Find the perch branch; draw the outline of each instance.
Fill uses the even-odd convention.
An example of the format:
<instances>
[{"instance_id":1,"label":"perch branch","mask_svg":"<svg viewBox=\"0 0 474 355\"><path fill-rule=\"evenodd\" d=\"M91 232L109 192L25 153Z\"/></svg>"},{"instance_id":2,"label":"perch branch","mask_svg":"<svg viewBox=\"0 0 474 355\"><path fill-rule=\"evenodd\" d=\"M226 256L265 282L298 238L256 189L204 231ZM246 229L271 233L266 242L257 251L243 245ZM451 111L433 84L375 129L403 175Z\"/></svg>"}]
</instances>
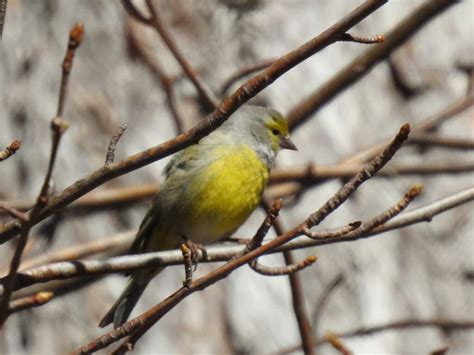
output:
<instances>
[{"instance_id":1,"label":"perch branch","mask_svg":"<svg viewBox=\"0 0 474 355\"><path fill-rule=\"evenodd\" d=\"M66 279L81 276L128 272L146 268L170 266L183 264L183 258L180 251L167 251L135 255L131 255L116 257L105 260L89 260L70 262L64 262L41 266L20 272L15 289L20 289L38 283L61 279ZM401 214L390 221L372 230L365 235L357 237L345 238L345 236L331 238L327 238L328 231L319 231L324 238L311 239L307 238L301 238L268 251L268 253L273 253L310 247L356 240L362 238L367 238L396 229L422 222L429 222L437 215L474 200L474 186L430 203L422 207ZM218 245L207 247L207 259L200 258L198 262L210 262L227 261L237 255L241 255L245 247L240 245L227 246ZM0 296L4 288L0 287ZM3 285L4 277L0 281Z\"/></svg>"}]
</instances>

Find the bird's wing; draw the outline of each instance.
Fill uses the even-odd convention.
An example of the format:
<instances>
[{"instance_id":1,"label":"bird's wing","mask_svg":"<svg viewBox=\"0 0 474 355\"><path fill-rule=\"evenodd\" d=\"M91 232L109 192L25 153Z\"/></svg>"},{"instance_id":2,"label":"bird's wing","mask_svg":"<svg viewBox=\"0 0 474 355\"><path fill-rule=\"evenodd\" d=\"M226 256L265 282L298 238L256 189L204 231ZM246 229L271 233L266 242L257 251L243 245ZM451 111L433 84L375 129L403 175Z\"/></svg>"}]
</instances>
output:
<instances>
[{"instance_id":1,"label":"bird's wing","mask_svg":"<svg viewBox=\"0 0 474 355\"><path fill-rule=\"evenodd\" d=\"M200 155L199 152L198 145L194 145L179 152L174 156L166 166L163 172L165 179L162 188L166 190L166 185L172 185L168 188L173 188L173 185L177 185L181 187L185 180L186 176L198 160ZM152 234L160 218L159 213L158 200L159 196L153 200L153 202L142 222L135 238L129 250L129 254L137 254L145 251L146 242ZM171 183L168 181L172 176ZM164 193L169 196L167 192Z\"/></svg>"},{"instance_id":2,"label":"bird's wing","mask_svg":"<svg viewBox=\"0 0 474 355\"><path fill-rule=\"evenodd\" d=\"M202 150L202 146L198 145L193 145L177 153L170 161L166 166L162 174L165 176L165 181L169 179L172 176L184 172L188 171L199 161L200 157L200 150Z\"/></svg>"},{"instance_id":3,"label":"bird's wing","mask_svg":"<svg viewBox=\"0 0 474 355\"><path fill-rule=\"evenodd\" d=\"M144 252L144 246L146 241L153 231L154 227L155 227L159 217L157 211L157 205L155 200L152 205L147 212L142 222L135 238L129 250L129 254L138 254Z\"/></svg>"}]
</instances>

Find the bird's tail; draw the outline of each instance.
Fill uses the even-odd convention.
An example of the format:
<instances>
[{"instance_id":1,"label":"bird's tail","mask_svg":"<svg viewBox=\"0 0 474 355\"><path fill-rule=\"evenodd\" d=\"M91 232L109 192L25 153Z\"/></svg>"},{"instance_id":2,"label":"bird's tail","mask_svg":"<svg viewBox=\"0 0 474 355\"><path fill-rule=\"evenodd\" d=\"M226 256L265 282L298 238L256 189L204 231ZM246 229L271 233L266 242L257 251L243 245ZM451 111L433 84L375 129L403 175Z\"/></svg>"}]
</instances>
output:
<instances>
[{"instance_id":1,"label":"bird's tail","mask_svg":"<svg viewBox=\"0 0 474 355\"><path fill-rule=\"evenodd\" d=\"M126 322L136 304L150 281L159 272L164 268L160 268L159 270L152 270L154 271L152 275L146 275L146 277L142 274L133 274L130 278L127 286L113 306L102 319L98 325L102 328L113 322L115 328L119 327Z\"/></svg>"}]
</instances>

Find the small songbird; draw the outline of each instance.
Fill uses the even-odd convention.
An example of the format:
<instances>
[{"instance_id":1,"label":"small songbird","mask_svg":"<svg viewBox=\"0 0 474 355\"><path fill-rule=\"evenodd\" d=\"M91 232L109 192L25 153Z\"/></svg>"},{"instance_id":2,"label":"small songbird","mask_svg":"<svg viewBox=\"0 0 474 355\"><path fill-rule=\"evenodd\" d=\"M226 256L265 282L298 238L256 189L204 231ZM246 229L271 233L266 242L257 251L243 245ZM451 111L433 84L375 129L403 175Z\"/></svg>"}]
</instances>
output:
<instances>
[{"instance_id":1,"label":"small songbird","mask_svg":"<svg viewBox=\"0 0 474 355\"><path fill-rule=\"evenodd\" d=\"M193 243L207 245L229 237L243 224L260 203L275 158L280 149L296 150L294 143L290 140L287 120L278 112L270 108L247 105L242 107L232 115L218 128L195 144L177 153L164 170L165 181L144 218L130 250L131 254L168 250L178 248L186 239ZM125 322L147 285L164 268L160 268L136 271L130 277L128 285L114 305L98 324L103 327L113 322L115 329Z\"/></svg>"}]
</instances>

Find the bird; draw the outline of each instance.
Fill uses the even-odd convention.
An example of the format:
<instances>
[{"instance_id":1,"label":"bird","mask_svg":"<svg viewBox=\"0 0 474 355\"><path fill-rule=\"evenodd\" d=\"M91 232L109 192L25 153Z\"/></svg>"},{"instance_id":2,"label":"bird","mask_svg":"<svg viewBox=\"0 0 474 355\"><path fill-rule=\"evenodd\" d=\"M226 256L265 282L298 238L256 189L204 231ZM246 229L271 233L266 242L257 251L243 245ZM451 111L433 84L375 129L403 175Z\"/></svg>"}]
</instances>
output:
<instances>
[{"instance_id":1,"label":"bird","mask_svg":"<svg viewBox=\"0 0 474 355\"><path fill-rule=\"evenodd\" d=\"M162 251L178 248L185 240L200 245L208 245L230 237L248 218L260 203L273 165L278 152L282 149L297 150L289 135L288 121L282 114L272 108L250 105L244 105L230 116L222 125L203 138L199 142L180 151L172 158L163 171L164 181L161 186L142 222L130 249L129 254ZM112 323L115 329L125 323L149 282L165 268L159 267L154 269L140 270L131 274L127 285L121 295L99 323L100 328Z\"/></svg>"}]
</instances>

